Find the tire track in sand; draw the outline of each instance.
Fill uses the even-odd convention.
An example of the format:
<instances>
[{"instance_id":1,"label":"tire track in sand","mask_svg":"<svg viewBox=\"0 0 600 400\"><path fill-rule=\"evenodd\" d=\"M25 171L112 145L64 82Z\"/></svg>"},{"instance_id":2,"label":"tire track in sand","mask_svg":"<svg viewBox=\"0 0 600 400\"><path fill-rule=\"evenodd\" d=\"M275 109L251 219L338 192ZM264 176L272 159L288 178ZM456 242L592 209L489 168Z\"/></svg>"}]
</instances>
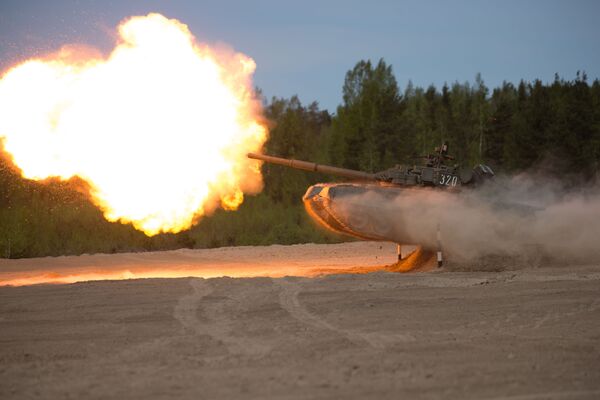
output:
<instances>
[{"instance_id":1,"label":"tire track in sand","mask_svg":"<svg viewBox=\"0 0 600 400\"><path fill-rule=\"evenodd\" d=\"M231 320L231 315L224 309L224 305L219 302L216 306L207 304L206 297L212 294L214 290L205 279L199 278L190 278L190 284L192 288L192 293L182 296L174 308L173 315L181 324L186 334L190 334L202 336L206 335L225 345L230 354L241 354L255 356L261 356L267 353L270 349L270 347L248 338L232 335ZM201 321L198 316L198 310L202 309L208 321Z\"/></svg>"},{"instance_id":2,"label":"tire track in sand","mask_svg":"<svg viewBox=\"0 0 600 400\"><path fill-rule=\"evenodd\" d=\"M313 313L309 312L299 301L299 295L302 290L300 285L289 281L285 278L276 278L272 279L273 283L281 288L279 295L279 300L281 305L292 317L305 324L320 329L332 331L345 337L352 342L358 344L366 344L374 348L381 349L393 344L414 341L414 337L408 335L396 333L362 332L350 329L341 328L334 325Z\"/></svg>"}]
</instances>

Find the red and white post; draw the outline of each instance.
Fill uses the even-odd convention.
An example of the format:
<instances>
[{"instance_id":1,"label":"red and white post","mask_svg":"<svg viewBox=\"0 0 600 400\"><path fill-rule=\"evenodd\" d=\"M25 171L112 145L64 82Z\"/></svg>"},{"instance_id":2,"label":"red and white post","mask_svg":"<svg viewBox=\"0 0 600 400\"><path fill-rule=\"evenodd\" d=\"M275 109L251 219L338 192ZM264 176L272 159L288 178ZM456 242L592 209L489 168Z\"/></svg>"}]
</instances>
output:
<instances>
[{"instance_id":1,"label":"red and white post","mask_svg":"<svg viewBox=\"0 0 600 400\"><path fill-rule=\"evenodd\" d=\"M443 262L442 248L441 241L441 236L440 225L438 221L437 228L436 236L437 240L437 262L438 268L443 266Z\"/></svg>"}]
</instances>

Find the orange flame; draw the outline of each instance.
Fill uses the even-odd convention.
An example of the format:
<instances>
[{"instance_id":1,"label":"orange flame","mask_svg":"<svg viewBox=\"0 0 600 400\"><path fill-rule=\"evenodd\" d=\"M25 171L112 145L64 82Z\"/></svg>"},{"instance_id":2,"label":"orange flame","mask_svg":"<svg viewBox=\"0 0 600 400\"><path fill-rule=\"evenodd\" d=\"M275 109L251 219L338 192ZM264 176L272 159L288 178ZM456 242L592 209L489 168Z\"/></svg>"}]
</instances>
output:
<instances>
[{"instance_id":1,"label":"orange flame","mask_svg":"<svg viewBox=\"0 0 600 400\"><path fill-rule=\"evenodd\" d=\"M97 52L70 46L47 58L29 60L7 71L0 80L0 138L25 178L39 180L54 176L65 179L77 176L89 182L91 198L103 211L107 220L130 223L148 235L186 230L201 216L220 205L227 210L236 209L243 201L243 193L256 193L262 189L262 179L257 165L246 159L246 153L260 150L268 134L260 118L260 104L254 97L251 80L255 67L254 61L243 54L217 51L196 42L186 25L157 13L125 20L118 29L120 39L109 56L103 59Z\"/></svg>"}]
</instances>

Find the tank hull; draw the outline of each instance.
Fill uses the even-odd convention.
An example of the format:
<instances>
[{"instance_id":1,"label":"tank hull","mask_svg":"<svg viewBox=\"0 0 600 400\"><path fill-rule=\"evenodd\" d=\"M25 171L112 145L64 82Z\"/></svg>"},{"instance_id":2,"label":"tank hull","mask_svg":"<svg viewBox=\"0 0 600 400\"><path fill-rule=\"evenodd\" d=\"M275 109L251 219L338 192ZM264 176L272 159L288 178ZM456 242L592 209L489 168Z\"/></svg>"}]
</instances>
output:
<instances>
[{"instance_id":1,"label":"tank hull","mask_svg":"<svg viewBox=\"0 0 600 400\"><path fill-rule=\"evenodd\" d=\"M374 203L369 200L373 197L381 198L381 196L392 198L403 194L404 189L396 187L376 184L330 183L322 183L310 186L302 199L308 214L316 221L325 227L335 232L366 240L387 241L393 241L397 242L405 237L398 224L393 224L388 218L389 213L382 213L381 202Z\"/></svg>"}]
</instances>

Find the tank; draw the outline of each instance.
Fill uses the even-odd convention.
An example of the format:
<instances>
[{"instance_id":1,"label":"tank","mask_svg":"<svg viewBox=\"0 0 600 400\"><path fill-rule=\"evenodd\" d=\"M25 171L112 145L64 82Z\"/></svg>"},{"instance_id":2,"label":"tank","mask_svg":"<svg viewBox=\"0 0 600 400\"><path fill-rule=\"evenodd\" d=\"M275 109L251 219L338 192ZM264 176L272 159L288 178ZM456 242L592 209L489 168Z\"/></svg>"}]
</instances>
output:
<instances>
[{"instance_id":1,"label":"tank","mask_svg":"<svg viewBox=\"0 0 600 400\"><path fill-rule=\"evenodd\" d=\"M456 165L452 166L445 164L454 158L448 154L448 145L445 143L430 154L420 157L424 161L419 165L398 165L383 171L372 173L261 154L249 153L247 157L291 168L332 175L348 179L350 182L336 183L320 183L309 187L303 197L303 201L308 214L316 221L332 231L366 240L390 241L404 244L409 236L401 224L389 222L389 215L400 215L408 210L382 210L382 207L393 207L395 199L415 194L417 190L440 190L457 192L465 188L477 186L494 177L494 173L489 166L480 164L472 168L461 168Z\"/></svg>"},{"instance_id":2,"label":"tank","mask_svg":"<svg viewBox=\"0 0 600 400\"><path fill-rule=\"evenodd\" d=\"M327 174L346 178L357 181L366 181L387 184L400 187L427 186L442 189L458 189L464 186L471 186L479 184L495 176L493 171L488 165L480 164L472 168L461 168L457 165L451 166L445 164L454 158L448 155L448 145L446 143L440 147L436 148L434 153L420 157L426 161L421 165L397 165L389 169L375 173L366 172L318 164L310 162L253 153L248 153L249 158L261 160L265 162L302 170Z\"/></svg>"}]
</instances>

